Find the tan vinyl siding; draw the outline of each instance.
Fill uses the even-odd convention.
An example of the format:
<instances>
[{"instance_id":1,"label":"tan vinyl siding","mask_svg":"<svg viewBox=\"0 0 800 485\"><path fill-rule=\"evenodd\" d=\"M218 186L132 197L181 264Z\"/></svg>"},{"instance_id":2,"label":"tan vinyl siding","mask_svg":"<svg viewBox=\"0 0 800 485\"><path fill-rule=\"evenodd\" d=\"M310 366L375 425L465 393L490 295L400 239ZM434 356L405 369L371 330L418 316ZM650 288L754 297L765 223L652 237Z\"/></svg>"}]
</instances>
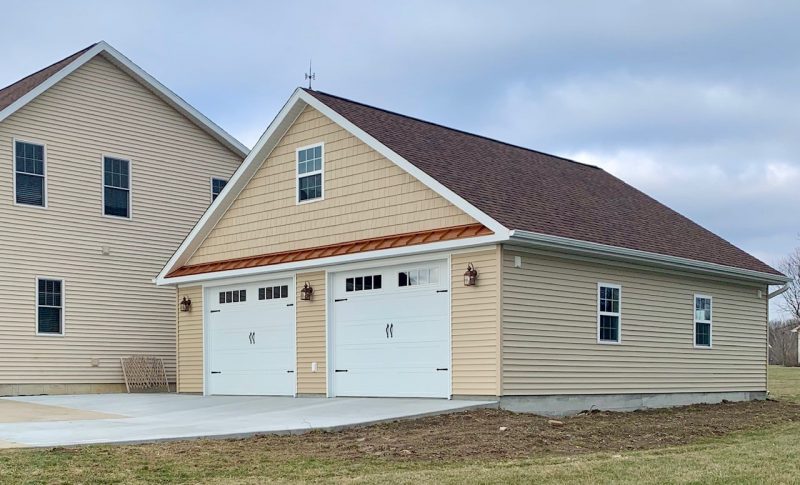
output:
<instances>
[{"instance_id":1,"label":"tan vinyl siding","mask_svg":"<svg viewBox=\"0 0 800 485\"><path fill-rule=\"evenodd\" d=\"M290 128L259 170L189 261L193 264L352 241L367 238L474 223L473 219L313 108L307 107ZM324 141L324 200L301 204L296 204L296 149L315 144Z\"/></svg>"},{"instance_id":2,"label":"tan vinyl siding","mask_svg":"<svg viewBox=\"0 0 800 485\"><path fill-rule=\"evenodd\" d=\"M96 57L0 124L0 217L6 230L0 231L0 262L3 268L0 285L0 383L122 383L119 357L137 353L152 354L164 358L171 380L175 378L175 289L155 287L152 280L210 203L210 176L229 177L242 160L101 56ZM47 144L47 209L14 205L12 138ZM106 153L131 160L132 186L132 221L102 217L102 156ZM35 279L36 275L65 278L66 304L66 333L65 337L35 336ZM99 367L90 366L91 359L99 359ZM102 247L109 247L110 255L102 255Z\"/></svg>"},{"instance_id":3,"label":"tan vinyl siding","mask_svg":"<svg viewBox=\"0 0 800 485\"><path fill-rule=\"evenodd\" d=\"M297 284L296 305L296 322L297 333L296 337L297 353L297 394L326 394L326 375L327 371L326 360L326 278L324 271L311 273L298 273L296 279ZM314 291L312 301L300 301L300 292L305 282L309 282ZM311 370L312 362L317 362L317 373Z\"/></svg>"},{"instance_id":4,"label":"tan vinyl siding","mask_svg":"<svg viewBox=\"0 0 800 485\"><path fill-rule=\"evenodd\" d=\"M179 364L177 371L177 391L184 393L203 393L203 310L204 306L203 297L203 290L201 286L178 288L176 306L185 297L192 301L191 310L187 312L177 311L177 360Z\"/></svg>"},{"instance_id":5,"label":"tan vinyl siding","mask_svg":"<svg viewBox=\"0 0 800 485\"><path fill-rule=\"evenodd\" d=\"M684 274L651 271L641 267L557 256L553 254L503 247L503 385L504 395L527 395L727 391L764 391L766 387L766 288L700 278ZM621 345L597 343L597 282L622 285L621 320ZM713 349L693 348L693 298L695 293L713 296ZM522 256L523 268L514 268L514 256Z\"/></svg>"},{"instance_id":6,"label":"tan vinyl siding","mask_svg":"<svg viewBox=\"0 0 800 485\"><path fill-rule=\"evenodd\" d=\"M499 357L500 307L499 289L500 285L499 246L488 249L453 254L451 258L452 274L451 320L452 324L452 394L457 395L499 395ZM473 287L464 286L463 275L470 261L478 271L477 285Z\"/></svg>"}]
</instances>

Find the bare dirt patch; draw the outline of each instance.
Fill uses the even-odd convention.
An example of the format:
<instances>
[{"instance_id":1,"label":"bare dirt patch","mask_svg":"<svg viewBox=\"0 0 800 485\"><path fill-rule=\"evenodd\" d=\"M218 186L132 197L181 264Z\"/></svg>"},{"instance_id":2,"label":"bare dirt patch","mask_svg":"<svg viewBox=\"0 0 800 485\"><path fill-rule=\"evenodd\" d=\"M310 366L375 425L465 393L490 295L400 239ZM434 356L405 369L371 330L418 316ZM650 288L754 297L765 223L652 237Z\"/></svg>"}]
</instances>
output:
<instances>
[{"instance_id":1,"label":"bare dirt patch","mask_svg":"<svg viewBox=\"0 0 800 485\"><path fill-rule=\"evenodd\" d=\"M369 458L416 460L510 459L546 455L557 455L638 450L686 444L739 431L754 430L783 423L800 422L800 404L781 401L756 401L752 402L689 406L679 408L621 413L613 412L598 412L560 419L563 425L549 423L547 417L484 409L331 432L312 432L307 434L282 436L266 435L236 440L179 442L159 445L161 451L188 455L230 453L242 460L262 454L274 458L307 457L317 459L342 459Z\"/></svg>"}]
</instances>

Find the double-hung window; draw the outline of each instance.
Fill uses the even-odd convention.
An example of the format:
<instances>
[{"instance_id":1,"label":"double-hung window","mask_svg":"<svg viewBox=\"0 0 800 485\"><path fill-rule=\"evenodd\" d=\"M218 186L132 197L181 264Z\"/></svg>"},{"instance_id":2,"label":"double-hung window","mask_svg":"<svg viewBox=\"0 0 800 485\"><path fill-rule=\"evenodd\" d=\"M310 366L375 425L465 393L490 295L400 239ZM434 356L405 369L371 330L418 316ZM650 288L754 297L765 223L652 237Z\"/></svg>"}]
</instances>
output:
<instances>
[{"instance_id":1,"label":"double-hung window","mask_svg":"<svg viewBox=\"0 0 800 485\"><path fill-rule=\"evenodd\" d=\"M104 215L126 218L131 218L130 161L111 157L104 157L104 177L103 181L104 185L103 211Z\"/></svg>"},{"instance_id":2,"label":"double-hung window","mask_svg":"<svg viewBox=\"0 0 800 485\"><path fill-rule=\"evenodd\" d=\"M64 325L64 281L59 279L45 278L37 278L37 290L36 294L37 310L37 334L48 335L63 335Z\"/></svg>"},{"instance_id":3,"label":"double-hung window","mask_svg":"<svg viewBox=\"0 0 800 485\"><path fill-rule=\"evenodd\" d=\"M17 204L46 207L45 147L41 145L18 141L14 141L15 166L15 201Z\"/></svg>"},{"instance_id":4,"label":"double-hung window","mask_svg":"<svg viewBox=\"0 0 800 485\"><path fill-rule=\"evenodd\" d=\"M703 295L694 295L694 347L709 348L712 346L712 297Z\"/></svg>"},{"instance_id":5,"label":"double-hung window","mask_svg":"<svg viewBox=\"0 0 800 485\"><path fill-rule=\"evenodd\" d=\"M227 180L220 178L212 177L211 182L211 198L212 202L218 197L227 183Z\"/></svg>"},{"instance_id":6,"label":"double-hung window","mask_svg":"<svg viewBox=\"0 0 800 485\"><path fill-rule=\"evenodd\" d=\"M300 203L323 198L323 170L324 164L323 159L324 155L323 144L314 146L298 149L296 153L297 159L297 202Z\"/></svg>"},{"instance_id":7,"label":"double-hung window","mask_svg":"<svg viewBox=\"0 0 800 485\"><path fill-rule=\"evenodd\" d=\"M597 334L598 342L609 343L619 343L621 340L621 286L604 283L598 283L598 327Z\"/></svg>"}]
</instances>

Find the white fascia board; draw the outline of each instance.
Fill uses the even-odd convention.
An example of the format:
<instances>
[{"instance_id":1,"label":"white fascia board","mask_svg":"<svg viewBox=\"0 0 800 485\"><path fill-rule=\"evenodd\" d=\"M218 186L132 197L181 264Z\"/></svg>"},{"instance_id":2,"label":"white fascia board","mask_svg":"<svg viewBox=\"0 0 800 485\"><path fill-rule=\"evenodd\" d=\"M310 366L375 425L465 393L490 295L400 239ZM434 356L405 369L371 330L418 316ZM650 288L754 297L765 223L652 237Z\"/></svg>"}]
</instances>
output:
<instances>
[{"instance_id":1,"label":"white fascia board","mask_svg":"<svg viewBox=\"0 0 800 485\"><path fill-rule=\"evenodd\" d=\"M262 135L252 150L232 176L220 194L208 208L155 279L162 282L166 275L192 254L216 225L256 172L260 167L261 163L272 151L288 129L306 106L300 99L298 94L302 91L298 87Z\"/></svg>"},{"instance_id":2,"label":"white fascia board","mask_svg":"<svg viewBox=\"0 0 800 485\"><path fill-rule=\"evenodd\" d=\"M256 275L265 275L289 271L298 271L321 267L403 256L414 255L432 252L444 251L504 242L509 240L506 235L489 235L420 245L386 249L302 261L265 266L169 278L159 276L156 280L156 284L160 286L203 282L213 280Z\"/></svg>"},{"instance_id":3,"label":"white fascia board","mask_svg":"<svg viewBox=\"0 0 800 485\"><path fill-rule=\"evenodd\" d=\"M679 270L708 274L766 284L783 284L791 280L788 277L701 261L620 247L519 230L512 230L510 237L510 242L528 246L550 249L645 264Z\"/></svg>"},{"instance_id":4,"label":"white fascia board","mask_svg":"<svg viewBox=\"0 0 800 485\"><path fill-rule=\"evenodd\" d=\"M63 79L71 74L99 54L104 54L110 61L144 85L148 87L158 96L179 112L191 120L229 149L241 156L245 157L249 151L245 146L149 74L103 40L97 44L19 99L0 112L0 123Z\"/></svg>"},{"instance_id":5,"label":"white fascia board","mask_svg":"<svg viewBox=\"0 0 800 485\"><path fill-rule=\"evenodd\" d=\"M386 146L357 126L313 96L301 90L300 95L301 99L311 106L316 109L385 157L413 176L423 184L490 229L496 234L509 235L509 230L504 226L442 184Z\"/></svg>"}]
</instances>

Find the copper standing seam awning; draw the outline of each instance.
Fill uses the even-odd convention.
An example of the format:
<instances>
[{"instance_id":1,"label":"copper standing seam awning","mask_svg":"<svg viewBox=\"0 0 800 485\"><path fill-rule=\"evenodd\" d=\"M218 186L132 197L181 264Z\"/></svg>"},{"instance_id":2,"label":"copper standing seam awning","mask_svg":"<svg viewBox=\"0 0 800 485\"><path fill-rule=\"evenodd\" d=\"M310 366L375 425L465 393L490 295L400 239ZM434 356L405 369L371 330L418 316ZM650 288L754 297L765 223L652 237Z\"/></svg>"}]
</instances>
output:
<instances>
[{"instance_id":1,"label":"copper standing seam awning","mask_svg":"<svg viewBox=\"0 0 800 485\"><path fill-rule=\"evenodd\" d=\"M494 234L491 230L481 224L472 224L431 230L353 241L345 243L272 253L249 257L239 258L200 264L183 266L169 273L167 278L223 271L259 267L294 262L386 249L410 246Z\"/></svg>"}]
</instances>

